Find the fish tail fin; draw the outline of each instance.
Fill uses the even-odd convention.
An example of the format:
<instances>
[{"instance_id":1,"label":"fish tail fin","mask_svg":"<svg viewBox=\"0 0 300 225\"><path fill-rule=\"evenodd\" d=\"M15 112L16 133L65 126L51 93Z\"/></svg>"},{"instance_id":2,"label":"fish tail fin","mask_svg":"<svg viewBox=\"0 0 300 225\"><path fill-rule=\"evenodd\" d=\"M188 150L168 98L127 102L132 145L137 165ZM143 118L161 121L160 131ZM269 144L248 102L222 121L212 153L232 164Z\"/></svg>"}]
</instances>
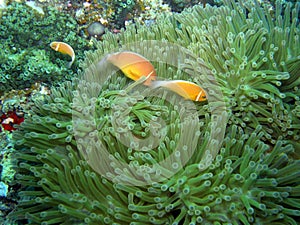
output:
<instances>
[{"instance_id":1,"label":"fish tail fin","mask_svg":"<svg viewBox=\"0 0 300 225\"><path fill-rule=\"evenodd\" d=\"M163 86L164 82L165 81L158 81L154 80L154 82L153 80L149 86L150 88L155 89Z\"/></svg>"},{"instance_id":2,"label":"fish tail fin","mask_svg":"<svg viewBox=\"0 0 300 225\"><path fill-rule=\"evenodd\" d=\"M68 64L68 68L71 68L72 65L75 60L75 54L73 54L72 59Z\"/></svg>"},{"instance_id":3,"label":"fish tail fin","mask_svg":"<svg viewBox=\"0 0 300 225\"><path fill-rule=\"evenodd\" d=\"M73 63L73 61L66 63L66 65L68 68L72 68L71 67Z\"/></svg>"}]
</instances>

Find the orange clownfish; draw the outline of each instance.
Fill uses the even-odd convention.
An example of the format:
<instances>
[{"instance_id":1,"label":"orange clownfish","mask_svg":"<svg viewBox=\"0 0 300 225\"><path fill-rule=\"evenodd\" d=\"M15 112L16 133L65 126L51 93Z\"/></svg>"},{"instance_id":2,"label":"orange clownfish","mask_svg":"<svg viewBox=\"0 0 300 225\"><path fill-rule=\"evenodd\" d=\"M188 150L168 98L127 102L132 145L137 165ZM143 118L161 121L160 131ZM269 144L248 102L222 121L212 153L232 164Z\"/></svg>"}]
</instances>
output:
<instances>
[{"instance_id":1,"label":"orange clownfish","mask_svg":"<svg viewBox=\"0 0 300 225\"><path fill-rule=\"evenodd\" d=\"M164 87L170 90L187 99L200 102L202 101L206 101L206 94L204 90L199 86L194 83L188 81L180 80L172 80L168 81L153 81L152 84L152 88Z\"/></svg>"},{"instance_id":2,"label":"orange clownfish","mask_svg":"<svg viewBox=\"0 0 300 225\"><path fill-rule=\"evenodd\" d=\"M147 59L140 55L136 53L129 51L122 51L124 52L119 52L108 55L106 59L111 63L120 69L126 76L135 81L139 80L142 76L149 77L144 83L144 85L148 85L149 86L153 79L154 80L155 80L156 74L154 67Z\"/></svg>"},{"instance_id":3,"label":"orange clownfish","mask_svg":"<svg viewBox=\"0 0 300 225\"><path fill-rule=\"evenodd\" d=\"M62 42L51 42L50 47L56 51L60 52L64 54L69 54L67 55L71 56L72 60L71 61L68 65L70 68L73 63L75 59L75 55L74 51L72 47L66 43Z\"/></svg>"}]
</instances>

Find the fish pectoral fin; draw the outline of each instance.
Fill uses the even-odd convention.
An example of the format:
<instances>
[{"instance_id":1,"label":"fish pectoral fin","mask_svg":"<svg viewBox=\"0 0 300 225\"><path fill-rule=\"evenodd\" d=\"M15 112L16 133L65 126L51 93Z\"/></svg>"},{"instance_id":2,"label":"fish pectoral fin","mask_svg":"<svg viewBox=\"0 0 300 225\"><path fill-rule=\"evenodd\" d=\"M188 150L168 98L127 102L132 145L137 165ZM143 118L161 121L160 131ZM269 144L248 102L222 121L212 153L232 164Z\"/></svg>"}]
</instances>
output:
<instances>
[{"instance_id":1,"label":"fish pectoral fin","mask_svg":"<svg viewBox=\"0 0 300 225\"><path fill-rule=\"evenodd\" d=\"M135 81L139 80L142 76L137 74L137 73L132 70L128 70L128 72L127 76L133 80Z\"/></svg>"}]
</instances>

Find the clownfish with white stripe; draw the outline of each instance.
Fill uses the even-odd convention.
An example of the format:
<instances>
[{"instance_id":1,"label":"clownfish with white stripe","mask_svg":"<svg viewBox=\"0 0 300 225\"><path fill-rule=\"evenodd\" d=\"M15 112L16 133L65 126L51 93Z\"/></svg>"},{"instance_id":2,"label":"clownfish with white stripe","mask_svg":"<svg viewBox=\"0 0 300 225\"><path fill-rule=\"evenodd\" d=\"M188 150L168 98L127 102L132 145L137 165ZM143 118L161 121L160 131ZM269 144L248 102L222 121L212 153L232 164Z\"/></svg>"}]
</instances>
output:
<instances>
[{"instance_id":1,"label":"clownfish with white stripe","mask_svg":"<svg viewBox=\"0 0 300 225\"><path fill-rule=\"evenodd\" d=\"M129 51L122 51L124 52L119 52L108 55L105 59L117 67L123 72L125 76L135 81L139 80L141 77L145 76L146 80L143 84L152 88L156 88L163 87L168 89L189 100L201 102L202 101L206 101L206 95L205 91L201 87L196 84L192 82L181 80L160 81L156 81L156 72L154 66L147 59L140 55L136 53Z\"/></svg>"},{"instance_id":2,"label":"clownfish with white stripe","mask_svg":"<svg viewBox=\"0 0 300 225\"><path fill-rule=\"evenodd\" d=\"M148 86L152 83L150 82L156 79L156 72L153 65L147 59L140 55L140 54L129 51L121 51L123 52L119 52L108 55L106 59L111 63L120 69L124 74L124 75L133 80L136 81L140 79L143 76L147 77L147 80L143 84Z\"/></svg>"},{"instance_id":3,"label":"clownfish with white stripe","mask_svg":"<svg viewBox=\"0 0 300 225\"><path fill-rule=\"evenodd\" d=\"M51 42L50 45L51 48L56 51L60 52L60 53L69 55L71 58L71 60L69 64L68 65L69 69L71 67L75 59L75 55L74 51L72 47L66 43L62 42Z\"/></svg>"},{"instance_id":4,"label":"clownfish with white stripe","mask_svg":"<svg viewBox=\"0 0 300 225\"><path fill-rule=\"evenodd\" d=\"M171 80L169 81L153 81L151 87L153 88L164 87L176 93L186 99L199 102L205 101L207 100L205 91L201 87L196 84L192 82L181 80Z\"/></svg>"}]
</instances>

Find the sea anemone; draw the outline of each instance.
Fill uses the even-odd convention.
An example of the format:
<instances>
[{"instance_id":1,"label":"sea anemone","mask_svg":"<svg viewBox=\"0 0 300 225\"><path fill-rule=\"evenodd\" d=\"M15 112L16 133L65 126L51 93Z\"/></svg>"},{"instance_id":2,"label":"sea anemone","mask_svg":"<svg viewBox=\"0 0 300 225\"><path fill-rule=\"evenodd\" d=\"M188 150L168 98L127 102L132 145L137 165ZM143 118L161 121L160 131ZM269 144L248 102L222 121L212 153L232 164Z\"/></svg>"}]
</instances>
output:
<instances>
[{"instance_id":1,"label":"sea anemone","mask_svg":"<svg viewBox=\"0 0 300 225\"><path fill-rule=\"evenodd\" d=\"M135 102L132 107L136 109L129 119L132 123L132 130L137 135L142 133L151 117L156 117L158 112L166 115L161 117L169 118L167 135L155 149L144 153L125 146L120 140L123 130L115 130L110 119L113 99L98 98L97 120L98 134L91 133L89 121L82 119L81 136L85 137L87 131L91 142L97 134L99 142L85 147L92 147L91 154L97 158L93 161L86 159L80 147L85 144L78 139L78 144L74 139L74 129L72 129L72 111L73 97L91 102L83 96L78 96L69 82L58 88L51 89L52 95L42 99L34 100L35 105L30 116L21 125L21 130L14 132L18 151L15 155L18 161L17 180L24 188L19 194L20 198L17 209L10 216L16 220L28 219L31 224L85 223L90 224L139 224L143 223L150 224L211 223L216 222L220 224L229 223L235 224L266 223L274 222L296 224L296 217L300 216L298 201L299 196L298 191L300 182L298 169L300 161L291 159L290 155L295 149L284 141L278 140L272 149L261 140L264 134L260 125L253 133L247 134L237 125L228 126L226 137L220 152L213 163L203 171L199 171L199 162L204 151L210 131L207 125L209 121L194 123L196 119L191 117L183 122L179 120L176 111L166 108L162 99L154 105L142 100L135 101L133 96L126 98ZM150 182L150 180L172 172L172 168L178 168L186 156L180 154L189 153L191 145L196 146L196 150L186 165L178 170L176 174L159 182ZM160 167L156 164L175 152L175 156L169 168ZM113 158L130 163L132 171L126 171L114 162ZM96 170L102 167L104 162L110 171L102 176ZM186 142L181 149L176 148L181 138ZM109 96L119 93L113 89L103 94ZM138 181L147 180L149 185L139 185ZM110 153L106 162L103 148ZM120 84L124 83L124 79L117 78ZM119 109L119 114L124 113L125 109ZM189 131L181 134L181 130ZM142 127L142 120L146 123Z\"/></svg>"},{"instance_id":2,"label":"sea anemone","mask_svg":"<svg viewBox=\"0 0 300 225\"><path fill-rule=\"evenodd\" d=\"M299 48L299 10L300 4L296 3L294 7L290 2L283 5L278 1L274 10L261 5L256 1L247 1L246 3L230 1L224 1L224 5L219 7L206 6L198 5L172 17L161 18L151 27L137 25L128 27L126 31L116 36L109 33L103 37L104 41L98 45L98 49L90 58L96 61L105 54L121 45L126 47L134 43L149 40L157 40L175 44L186 48L194 54L195 58L185 63L185 69L189 75L193 75L193 79L201 85L199 78L200 73L203 69L193 62L200 60L209 68L220 85L229 111L229 124L235 124L251 132L260 124L265 134L264 138L273 145L278 138L287 138L296 146L299 139L299 113L300 78L299 73L300 69ZM161 70L158 63L157 74L162 77L177 79L176 71L171 73L172 68L170 66L167 74ZM147 46L144 51L149 57L156 47L154 42L154 46ZM153 61L159 62L164 54L151 56ZM89 61L86 61L85 68L89 66Z\"/></svg>"}]
</instances>

